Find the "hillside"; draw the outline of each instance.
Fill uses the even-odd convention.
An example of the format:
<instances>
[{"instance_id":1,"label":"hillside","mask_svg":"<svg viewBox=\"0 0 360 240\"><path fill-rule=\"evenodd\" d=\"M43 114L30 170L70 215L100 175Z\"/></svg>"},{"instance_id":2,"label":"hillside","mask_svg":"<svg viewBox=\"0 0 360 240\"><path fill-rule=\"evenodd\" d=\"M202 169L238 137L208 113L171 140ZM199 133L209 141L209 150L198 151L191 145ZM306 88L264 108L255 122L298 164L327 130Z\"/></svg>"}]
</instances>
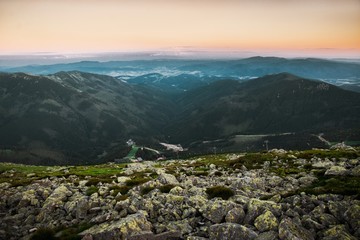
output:
<instances>
[{"instance_id":1,"label":"hillside","mask_svg":"<svg viewBox=\"0 0 360 240\"><path fill-rule=\"evenodd\" d=\"M0 75L0 88L1 96L0 107L1 111L0 122L0 145L4 148L14 147L31 152L22 157L34 162L38 157L54 163L85 161L93 161L113 143L126 141L131 135L138 138L155 137L158 133L162 122L168 121L171 116L171 105L160 92L153 93L151 89L128 85L111 77L100 75L77 72L61 72L53 75L43 76L34 76L21 73Z\"/></svg>"},{"instance_id":2,"label":"hillside","mask_svg":"<svg viewBox=\"0 0 360 240\"><path fill-rule=\"evenodd\" d=\"M354 149L315 150L303 151L287 151L274 149L265 153L207 155L189 159L125 164L108 163L103 165L50 167L0 163L0 239L54 239L58 240L77 239L111 240L120 239L145 239L149 240L168 239L212 239L216 240L231 239L261 240L272 239L301 239L306 240L325 239L342 239L355 240L360 238L360 207L359 203L360 189L360 153Z\"/></svg>"},{"instance_id":3,"label":"hillside","mask_svg":"<svg viewBox=\"0 0 360 240\"><path fill-rule=\"evenodd\" d=\"M187 92L177 100L183 111L179 115L179 121L167 128L180 141L185 141L195 136L199 139L216 138L236 134L252 134L297 132L305 130L320 131L329 129L358 128L360 116L360 94L353 92L349 92L329 84L322 82L304 79L287 73L266 76L242 83L233 80L219 81L202 88Z\"/></svg>"},{"instance_id":4,"label":"hillside","mask_svg":"<svg viewBox=\"0 0 360 240\"><path fill-rule=\"evenodd\" d=\"M342 89L324 82L309 80L286 73L270 75L244 82L232 80L221 80L184 92L169 91L164 92L161 88L144 84L131 84L109 76L73 71L41 76L19 73L0 73L0 150L1 161L50 164L89 163L125 157L125 143L130 137L141 145L158 149L159 142L178 143L190 148L190 152L203 153L216 146L225 151L232 151L242 149L260 150L265 139L261 137L249 145L237 140L237 135L258 135L269 136L276 147L301 149L316 147L325 147L313 134L332 132L332 141L359 140L356 134L351 139L335 138L338 131L358 133L360 118L360 94ZM219 140L221 142L207 146L200 146L203 141ZM293 136L282 135L284 133L301 133ZM283 143L291 139L291 144Z\"/></svg>"}]
</instances>

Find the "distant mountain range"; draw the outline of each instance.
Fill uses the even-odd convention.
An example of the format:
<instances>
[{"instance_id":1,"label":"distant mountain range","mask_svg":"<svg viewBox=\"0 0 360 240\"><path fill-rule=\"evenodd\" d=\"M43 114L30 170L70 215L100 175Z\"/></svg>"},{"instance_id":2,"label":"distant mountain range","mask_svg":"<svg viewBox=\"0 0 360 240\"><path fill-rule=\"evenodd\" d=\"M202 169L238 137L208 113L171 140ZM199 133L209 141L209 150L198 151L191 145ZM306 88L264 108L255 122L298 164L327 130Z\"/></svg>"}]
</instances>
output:
<instances>
[{"instance_id":1,"label":"distant mountain range","mask_svg":"<svg viewBox=\"0 0 360 240\"><path fill-rule=\"evenodd\" d=\"M144 145L153 145L159 142L180 143L185 147L190 146L195 142L203 142L224 139L241 134L246 135L297 133L306 132L310 133L331 132L335 130L348 131L360 128L360 93L345 90L322 81L310 80L287 73L274 74L245 81L232 79L228 80L211 79L204 84L194 84L189 75L189 85L176 78L171 83L190 87L184 91L164 91L169 87L156 84L158 75L154 74L147 75L148 82L141 80L123 81L115 77L76 71L69 71L46 75L33 75L22 73L0 73L0 154L2 161L10 161L53 164L84 163L96 162L114 155L114 149L124 145L127 139L131 138Z\"/></svg>"},{"instance_id":2,"label":"distant mountain range","mask_svg":"<svg viewBox=\"0 0 360 240\"><path fill-rule=\"evenodd\" d=\"M23 72L33 74L42 75L53 74L62 71L81 71L112 76L124 81L132 83L141 83L162 89L168 91L179 91L190 90L200 86L204 86L214 81L225 79L241 80L242 81L264 76L265 75L286 72L309 79L318 79L339 86L343 86L350 90L359 91L360 85L360 62L338 61L311 58L301 59L291 59L272 57L253 57L236 60L199 60L171 59L138 60L130 61L112 61L106 62L90 61L86 61L62 64L42 65L32 65L20 67L0 67L0 71L11 72Z\"/></svg>"}]
</instances>

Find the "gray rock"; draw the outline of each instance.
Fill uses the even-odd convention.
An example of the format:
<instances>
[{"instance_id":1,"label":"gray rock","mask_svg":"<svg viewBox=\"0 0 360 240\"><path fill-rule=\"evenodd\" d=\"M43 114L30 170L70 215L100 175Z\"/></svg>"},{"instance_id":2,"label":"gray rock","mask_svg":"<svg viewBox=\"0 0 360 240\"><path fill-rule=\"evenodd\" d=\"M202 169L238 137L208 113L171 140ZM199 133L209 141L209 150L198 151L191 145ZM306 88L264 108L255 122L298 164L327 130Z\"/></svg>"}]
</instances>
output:
<instances>
[{"instance_id":1,"label":"gray rock","mask_svg":"<svg viewBox=\"0 0 360 240\"><path fill-rule=\"evenodd\" d=\"M121 176L117 178L117 182L122 185L124 185L126 182L127 181L132 179L130 177L122 176Z\"/></svg>"},{"instance_id":2,"label":"gray rock","mask_svg":"<svg viewBox=\"0 0 360 240\"><path fill-rule=\"evenodd\" d=\"M350 225L354 231L357 231L360 227L360 204L358 201L356 205L356 203L351 206L345 213L345 218L346 220Z\"/></svg>"},{"instance_id":3,"label":"gray rock","mask_svg":"<svg viewBox=\"0 0 360 240\"><path fill-rule=\"evenodd\" d=\"M311 232L307 230L297 223L288 218L283 218L279 225L279 238L282 240L313 240L315 239Z\"/></svg>"},{"instance_id":4,"label":"gray rock","mask_svg":"<svg viewBox=\"0 0 360 240\"><path fill-rule=\"evenodd\" d=\"M201 237L197 236L190 236L185 239L187 240L207 240L208 238Z\"/></svg>"},{"instance_id":5,"label":"gray rock","mask_svg":"<svg viewBox=\"0 0 360 240\"><path fill-rule=\"evenodd\" d=\"M327 168L325 169L332 167L334 164L335 163L331 161L328 159L324 159L326 160L321 160L317 161L312 164L312 168Z\"/></svg>"},{"instance_id":6,"label":"gray rock","mask_svg":"<svg viewBox=\"0 0 360 240\"><path fill-rule=\"evenodd\" d=\"M254 239L256 240L278 240L279 238L278 233L274 231L267 231L269 232L264 232L258 235L259 236Z\"/></svg>"},{"instance_id":7,"label":"gray rock","mask_svg":"<svg viewBox=\"0 0 360 240\"><path fill-rule=\"evenodd\" d=\"M182 235L191 233L193 229L190 225L191 219L186 219L178 221L173 221L166 224L166 227L167 231L174 232L180 232L181 234Z\"/></svg>"},{"instance_id":8,"label":"gray rock","mask_svg":"<svg viewBox=\"0 0 360 240\"><path fill-rule=\"evenodd\" d=\"M263 232L273 230L277 230L278 225L278 221L271 211L267 210L265 212L256 218L254 224L257 229L261 232Z\"/></svg>"},{"instance_id":9,"label":"gray rock","mask_svg":"<svg viewBox=\"0 0 360 240\"><path fill-rule=\"evenodd\" d=\"M232 202L223 200L216 199L215 201L210 201L204 206L200 209L200 212L202 212L204 217L211 221L215 223L221 223L224 219L228 212L236 206L236 204Z\"/></svg>"},{"instance_id":10,"label":"gray rock","mask_svg":"<svg viewBox=\"0 0 360 240\"><path fill-rule=\"evenodd\" d=\"M298 180L301 185L304 186L308 186L312 184L314 182L318 180L316 177L310 176L303 176L305 177L300 177Z\"/></svg>"},{"instance_id":11,"label":"gray rock","mask_svg":"<svg viewBox=\"0 0 360 240\"><path fill-rule=\"evenodd\" d=\"M337 225L329 229L324 232L324 237L321 239L324 240L356 240L357 238L351 235L346 229L344 225Z\"/></svg>"},{"instance_id":12,"label":"gray rock","mask_svg":"<svg viewBox=\"0 0 360 240\"><path fill-rule=\"evenodd\" d=\"M68 197L72 195L72 192L64 185L60 185L60 186L56 188L46 200L44 203L43 208L43 209L50 208L58 207L62 206L64 202Z\"/></svg>"},{"instance_id":13,"label":"gray rock","mask_svg":"<svg viewBox=\"0 0 360 240\"><path fill-rule=\"evenodd\" d=\"M162 240L177 239L181 238L181 233L179 232L166 232L154 235L156 234L153 233L148 231L144 231L144 232L139 233L129 237L128 240Z\"/></svg>"},{"instance_id":14,"label":"gray rock","mask_svg":"<svg viewBox=\"0 0 360 240\"><path fill-rule=\"evenodd\" d=\"M245 213L243 209L238 207L236 207L228 211L228 212L225 217L225 221L231 223L236 223L241 224L243 221L245 217Z\"/></svg>"},{"instance_id":15,"label":"gray rock","mask_svg":"<svg viewBox=\"0 0 360 240\"><path fill-rule=\"evenodd\" d=\"M165 184L178 185L179 183L175 176L170 174L164 173L160 173L160 175L158 177L159 182L163 184Z\"/></svg>"},{"instance_id":16,"label":"gray rock","mask_svg":"<svg viewBox=\"0 0 360 240\"><path fill-rule=\"evenodd\" d=\"M260 215L266 210L268 210L272 212L275 216L279 216L281 211L281 206L278 204L274 202L270 201L264 201L257 199L252 199L248 202L247 207L248 211L244 220L244 223L252 225L255 219Z\"/></svg>"},{"instance_id":17,"label":"gray rock","mask_svg":"<svg viewBox=\"0 0 360 240\"><path fill-rule=\"evenodd\" d=\"M268 200L276 203L279 203L280 202L282 197L281 196L280 194L277 194L273 196Z\"/></svg>"},{"instance_id":18,"label":"gray rock","mask_svg":"<svg viewBox=\"0 0 360 240\"><path fill-rule=\"evenodd\" d=\"M138 234L144 231L151 231L152 226L150 222L147 221L146 216L146 212L140 210L138 213L130 215L117 221L96 225L80 233L81 237L89 234L93 237L93 240L100 240L104 239L111 240L123 239L127 239L134 235Z\"/></svg>"},{"instance_id":19,"label":"gray rock","mask_svg":"<svg viewBox=\"0 0 360 240\"><path fill-rule=\"evenodd\" d=\"M338 223L337 219L333 216L331 214L323 213L324 214L320 214L320 216L318 218L319 223L326 227L329 227L331 225L337 225Z\"/></svg>"},{"instance_id":20,"label":"gray rock","mask_svg":"<svg viewBox=\"0 0 360 240\"><path fill-rule=\"evenodd\" d=\"M340 176L347 175L348 173L348 169L347 171L344 167L340 166L333 166L325 172L325 175L331 175Z\"/></svg>"},{"instance_id":21,"label":"gray rock","mask_svg":"<svg viewBox=\"0 0 360 240\"><path fill-rule=\"evenodd\" d=\"M250 240L254 239L258 236L257 233L250 229L242 225L233 223L223 223L221 224L217 224L210 226L209 231L209 239L212 240Z\"/></svg>"},{"instance_id":22,"label":"gray rock","mask_svg":"<svg viewBox=\"0 0 360 240\"><path fill-rule=\"evenodd\" d=\"M268 178L267 184L271 187L275 187L281 185L283 182L284 181L283 178L282 178L278 176L272 176L272 178L271 176L269 180Z\"/></svg>"},{"instance_id":23,"label":"gray rock","mask_svg":"<svg viewBox=\"0 0 360 240\"><path fill-rule=\"evenodd\" d=\"M343 142L339 143L338 143L330 147L330 149L335 150L345 150L354 151L356 150L352 147L347 145Z\"/></svg>"},{"instance_id":24,"label":"gray rock","mask_svg":"<svg viewBox=\"0 0 360 240\"><path fill-rule=\"evenodd\" d=\"M347 204L343 202L333 201L329 201L328 206L329 211L338 221L342 222L344 219L344 214L349 207L348 204Z\"/></svg>"},{"instance_id":25,"label":"gray rock","mask_svg":"<svg viewBox=\"0 0 360 240\"><path fill-rule=\"evenodd\" d=\"M85 219L86 216L88 211L90 208L88 201L86 198L83 198L79 200L76 206L76 218L79 219Z\"/></svg>"},{"instance_id":26,"label":"gray rock","mask_svg":"<svg viewBox=\"0 0 360 240\"><path fill-rule=\"evenodd\" d=\"M315 220L310 217L309 215L304 215L302 221L302 225L307 229L315 231L323 230L325 228L324 225L323 225L319 223Z\"/></svg>"},{"instance_id":27,"label":"gray rock","mask_svg":"<svg viewBox=\"0 0 360 240\"><path fill-rule=\"evenodd\" d=\"M18 208L30 206L40 206L39 201L36 197L35 194L35 190L33 189L29 189L31 190L24 191L22 194L22 198L19 203L18 206Z\"/></svg>"},{"instance_id":28,"label":"gray rock","mask_svg":"<svg viewBox=\"0 0 360 240\"><path fill-rule=\"evenodd\" d=\"M184 189L179 186L176 186L170 190L169 193L175 195L184 195Z\"/></svg>"},{"instance_id":29,"label":"gray rock","mask_svg":"<svg viewBox=\"0 0 360 240\"><path fill-rule=\"evenodd\" d=\"M351 170L351 175L356 176L360 176L360 166L358 166L354 168Z\"/></svg>"}]
</instances>

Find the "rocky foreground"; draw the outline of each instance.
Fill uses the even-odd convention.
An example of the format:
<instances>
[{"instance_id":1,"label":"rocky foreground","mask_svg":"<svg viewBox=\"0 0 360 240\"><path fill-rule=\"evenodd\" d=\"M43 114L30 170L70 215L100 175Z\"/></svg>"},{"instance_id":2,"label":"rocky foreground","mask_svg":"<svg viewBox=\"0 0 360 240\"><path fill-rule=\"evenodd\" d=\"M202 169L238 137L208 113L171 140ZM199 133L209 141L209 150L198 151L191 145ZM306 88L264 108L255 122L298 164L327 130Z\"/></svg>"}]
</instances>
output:
<instances>
[{"instance_id":1,"label":"rocky foreground","mask_svg":"<svg viewBox=\"0 0 360 240\"><path fill-rule=\"evenodd\" d=\"M0 179L0 239L82 239L86 240L109 239L233 239L260 239L264 240L281 239L302 239L306 240L321 239L329 240L342 239L355 240L360 238L360 154L355 150L340 151L316 150L305 152L288 152L281 150L274 150L267 153L259 154L206 156L194 159L136 163L126 165L106 164L107 173L100 168L88 167L77 167L29 168L34 172L30 172L25 165L3 164ZM29 181L19 182L20 177L25 177Z\"/></svg>"}]
</instances>

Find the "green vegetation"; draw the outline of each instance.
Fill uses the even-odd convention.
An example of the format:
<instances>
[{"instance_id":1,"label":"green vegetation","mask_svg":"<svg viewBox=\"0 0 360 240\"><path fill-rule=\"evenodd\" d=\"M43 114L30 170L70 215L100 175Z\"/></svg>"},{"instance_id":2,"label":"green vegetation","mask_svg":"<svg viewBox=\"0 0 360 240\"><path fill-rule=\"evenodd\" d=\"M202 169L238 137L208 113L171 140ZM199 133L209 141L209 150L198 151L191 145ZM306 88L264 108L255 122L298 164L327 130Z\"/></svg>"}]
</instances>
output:
<instances>
[{"instance_id":1,"label":"green vegetation","mask_svg":"<svg viewBox=\"0 0 360 240\"><path fill-rule=\"evenodd\" d=\"M352 195L358 195L360 198L360 177L350 176L323 176L319 177L317 182L316 182L310 186L299 190L305 192L309 194L319 195L320 194L327 194L332 193L330 194Z\"/></svg>"},{"instance_id":2,"label":"green vegetation","mask_svg":"<svg viewBox=\"0 0 360 240\"><path fill-rule=\"evenodd\" d=\"M310 159L313 157L326 158L332 159L331 158L339 159L340 158L348 158L350 159L359 157L360 155L358 152L341 150L326 150L320 149L318 150L307 150L299 152L295 155L299 158Z\"/></svg>"},{"instance_id":3,"label":"green vegetation","mask_svg":"<svg viewBox=\"0 0 360 240\"><path fill-rule=\"evenodd\" d=\"M55 237L55 231L51 229L45 228L40 228L31 236L30 240L54 240L59 239Z\"/></svg>"},{"instance_id":4,"label":"green vegetation","mask_svg":"<svg viewBox=\"0 0 360 240\"><path fill-rule=\"evenodd\" d=\"M129 196L128 194L126 194L118 196L114 199L117 201L122 201L126 200Z\"/></svg>"},{"instance_id":5,"label":"green vegetation","mask_svg":"<svg viewBox=\"0 0 360 240\"><path fill-rule=\"evenodd\" d=\"M303 172L308 172L309 170L309 169L293 167L294 166L289 167L291 166L285 167L287 166L282 166L278 167L272 167L270 170L275 173L279 176L284 177L290 174L297 174Z\"/></svg>"},{"instance_id":6,"label":"green vegetation","mask_svg":"<svg viewBox=\"0 0 360 240\"><path fill-rule=\"evenodd\" d=\"M142 196L143 195L147 194L156 188L154 187L148 186L143 188L142 188L140 192L141 192Z\"/></svg>"},{"instance_id":7,"label":"green vegetation","mask_svg":"<svg viewBox=\"0 0 360 240\"><path fill-rule=\"evenodd\" d=\"M112 181L112 179L106 178L92 178L90 179L89 179L87 183L84 185L89 186L96 186L98 183L102 182L100 183L111 183Z\"/></svg>"},{"instance_id":8,"label":"green vegetation","mask_svg":"<svg viewBox=\"0 0 360 240\"><path fill-rule=\"evenodd\" d=\"M244 156L238 158L238 159L230 161L229 166L234 169L243 167L244 166L248 169L258 169L262 168L264 163L267 161L272 162L274 158L274 155L270 153L249 153Z\"/></svg>"},{"instance_id":9,"label":"green vegetation","mask_svg":"<svg viewBox=\"0 0 360 240\"><path fill-rule=\"evenodd\" d=\"M215 187L208 188L206 191L207 195L208 193L208 198L211 199L217 197L219 197L223 199L223 200L227 200L234 195L234 191L232 189L222 186L213 186Z\"/></svg>"},{"instance_id":10,"label":"green vegetation","mask_svg":"<svg viewBox=\"0 0 360 240\"><path fill-rule=\"evenodd\" d=\"M88 186L95 185L99 182L108 183L112 181L112 176L120 176L122 173L122 171L126 164L103 164L99 165L77 166L68 166L64 167L60 166L54 166L50 167L46 166L37 166L20 164L6 163L0 163L0 183L7 182L14 186L22 186L27 185L36 180L46 178L67 176L74 175L78 176L81 179L86 176L90 176L92 177L86 185Z\"/></svg>"},{"instance_id":11,"label":"green vegetation","mask_svg":"<svg viewBox=\"0 0 360 240\"><path fill-rule=\"evenodd\" d=\"M193 173L192 171L192 174L189 175L200 176L208 176L209 172L207 171L194 171Z\"/></svg>"},{"instance_id":12,"label":"green vegetation","mask_svg":"<svg viewBox=\"0 0 360 240\"><path fill-rule=\"evenodd\" d=\"M93 224L89 223L84 223L82 224L75 225L68 227L60 227L55 229L56 235L58 235L60 236L56 239L63 240L79 240L83 238L77 234L93 226Z\"/></svg>"},{"instance_id":13,"label":"green vegetation","mask_svg":"<svg viewBox=\"0 0 360 240\"><path fill-rule=\"evenodd\" d=\"M85 223L83 224L79 224L68 227L61 226L54 229L46 228L41 228L36 231L30 238L30 240L80 240L82 237L77 234L93 226L94 225L89 223Z\"/></svg>"},{"instance_id":14,"label":"green vegetation","mask_svg":"<svg viewBox=\"0 0 360 240\"><path fill-rule=\"evenodd\" d=\"M98 192L99 189L98 188L94 186L90 186L86 191L86 195L89 196L93 194L94 193Z\"/></svg>"},{"instance_id":15,"label":"green vegetation","mask_svg":"<svg viewBox=\"0 0 360 240\"><path fill-rule=\"evenodd\" d=\"M135 156L139 148L140 147L134 146L132 146L132 148L126 157L127 158L131 159L135 159L136 158Z\"/></svg>"},{"instance_id":16,"label":"green vegetation","mask_svg":"<svg viewBox=\"0 0 360 240\"><path fill-rule=\"evenodd\" d=\"M171 189L175 187L175 185L169 184L165 185L163 185L159 187L159 190L163 193L169 193Z\"/></svg>"},{"instance_id":17,"label":"green vegetation","mask_svg":"<svg viewBox=\"0 0 360 240\"><path fill-rule=\"evenodd\" d=\"M135 178L128 180L125 182L126 186L130 187L134 187L144 183L150 180L149 178L141 177L135 177Z\"/></svg>"}]
</instances>

